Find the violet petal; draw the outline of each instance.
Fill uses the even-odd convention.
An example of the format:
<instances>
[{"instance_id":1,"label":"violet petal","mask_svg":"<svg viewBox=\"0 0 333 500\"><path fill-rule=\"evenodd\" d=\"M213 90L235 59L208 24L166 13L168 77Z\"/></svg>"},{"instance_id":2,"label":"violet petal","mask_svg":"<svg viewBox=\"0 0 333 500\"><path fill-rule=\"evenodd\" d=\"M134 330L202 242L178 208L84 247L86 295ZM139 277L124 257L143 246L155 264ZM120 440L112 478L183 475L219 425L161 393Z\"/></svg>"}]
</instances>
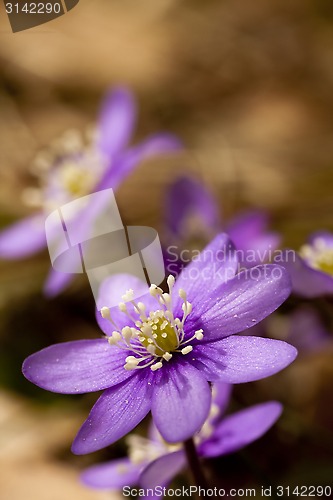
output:
<instances>
[{"instance_id":1,"label":"violet petal","mask_svg":"<svg viewBox=\"0 0 333 500\"><path fill-rule=\"evenodd\" d=\"M120 489L126 486L133 486L138 483L141 467L134 465L128 458L124 458L95 465L85 469L81 475L81 480L86 486L94 488L107 490Z\"/></svg>"},{"instance_id":2,"label":"violet petal","mask_svg":"<svg viewBox=\"0 0 333 500\"><path fill-rule=\"evenodd\" d=\"M224 283L234 277L237 268L238 262L234 247L227 234L221 233L215 237L211 243L187 266L183 269L174 287L174 309L177 314L182 315L181 307L183 302L177 294L181 288L186 291L188 301L193 304L193 312L199 316L203 310L206 310L211 304L210 299L213 293Z\"/></svg>"},{"instance_id":3,"label":"violet petal","mask_svg":"<svg viewBox=\"0 0 333 500\"><path fill-rule=\"evenodd\" d=\"M110 445L131 431L146 416L149 411L151 406L152 388L152 375L149 370L143 370L138 373L132 374L131 378L107 390L102 394L93 407L87 419L80 429L72 445L72 452L79 455L93 452Z\"/></svg>"},{"instance_id":4,"label":"violet petal","mask_svg":"<svg viewBox=\"0 0 333 500\"><path fill-rule=\"evenodd\" d=\"M279 307L290 294L291 287L289 275L282 266L272 265L263 265L241 272L232 279L215 289L213 293L205 293L207 298L203 299L204 292L193 299L193 310L186 324L186 330L190 331L202 328L204 332L204 340L210 340L219 339L244 330L258 323Z\"/></svg>"},{"instance_id":5,"label":"violet petal","mask_svg":"<svg viewBox=\"0 0 333 500\"><path fill-rule=\"evenodd\" d=\"M287 340L300 351L314 351L317 349L322 349L330 344L331 337L330 333L321 320L319 313L313 308L305 305L299 307L289 315L289 321L287 335Z\"/></svg>"},{"instance_id":6,"label":"violet petal","mask_svg":"<svg viewBox=\"0 0 333 500\"><path fill-rule=\"evenodd\" d=\"M136 118L136 106L134 98L131 92L125 88L119 87L108 93L102 103L99 119L97 143L97 147L107 159L118 153L127 146L134 129Z\"/></svg>"},{"instance_id":7,"label":"violet petal","mask_svg":"<svg viewBox=\"0 0 333 500\"><path fill-rule=\"evenodd\" d=\"M45 220L42 214L40 212L39 214L31 216L17 222L1 231L0 234L0 258L5 259L19 259L30 256L46 247L45 224Z\"/></svg>"},{"instance_id":8,"label":"violet petal","mask_svg":"<svg viewBox=\"0 0 333 500\"><path fill-rule=\"evenodd\" d=\"M176 475L182 471L186 464L186 457L183 450L173 452L163 455L147 465L140 475L140 486L146 489L151 488L153 489L158 486L163 486L167 483L171 482Z\"/></svg>"},{"instance_id":9,"label":"violet petal","mask_svg":"<svg viewBox=\"0 0 333 500\"><path fill-rule=\"evenodd\" d=\"M75 276L74 274L58 272L53 269L51 269L44 284L43 289L44 295L49 298L54 297L63 291L73 280Z\"/></svg>"},{"instance_id":10,"label":"violet petal","mask_svg":"<svg viewBox=\"0 0 333 500\"><path fill-rule=\"evenodd\" d=\"M98 339L96 340L83 340L60 343L48 347L28 357L23 364L23 373L28 380L40 387L49 391L67 394L75 394L98 391L120 383L133 374L124 369L125 359L128 353L108 344L107 339Z\"/></svg>"},{"instance_id":11,"label":"violet petal","mask_svg":"<svg viewBox=\"0 0 333 500\"><path fill-rule=\"evenodd\" d=\"M211 401L211 391L207 382L200 372L189 364L184 359L175 365L164 365L160 373L156 373L152 403L152 413L155 425L165 440L172 443L183 441L193 436L201 427L209 414Z\"/></svg>"},{"instance_id":12,"label":"violet petal","mask_svg":"<svg viewBox=\"0 0 333 500\"><path fill-rule=\"evenodd\" d=\"M187 218L194 215L198 217L207 228L216 232L218 224L218 207L213 197L207 190L204 184L191 177L185 176L178 179L172 184L167 193L166 206L166 221L165 225L168 232L176 236L184 237L184 227Z\"/></svg>"},{"instance_id":13,"label":"violet petal","mask_svg":"<svg viewBox=\"0 0 333 500\"><path fill-rule=\"evenodd\" d=\"M323 240L328 247L333 247L333 233L332 233L328 231L320 230L322 231L317 231L311 234L308 240L310 244L312 244L318 239Z\"/></svg>"},{"instance_id":14,"label":"violet petal","mask_svg":"<svg viewBox=\"0 0 333 500\"><path fill-rule=\"evenodd\" d=\"M215 426L213 434L199 446L199 454L205 457L214 457L234 452L242 448L263 436L274 424L280 416L282 411L282 405L274 401L256 405L228 416Z\"/></svg>"},{"instance_id":15,"label":"violet petal","mask_svg":"<svg viewBox=\"0 0 333 500\"><path fill-rule=\"evenodd\" d=\"M249 250L255 250L258 254L256 259L252 262L252 266L269 260L269 250L274 251L280 243L280 236L274 232L268 231L268 217L266 213L261 211L251 211L239 215L228 225L226 231L234 243L237 249L246 251Z\"/></svg>"},{"instance_id":16,"label":"violet petal","mask_svg":"<svg viewBox=\"0 0 333 500\"><path fill-rule=\"evenodd\" d=\"M283 369L291 363L297 357L297 351L294 347L287 343L282 341L252 336L239 336L233 335L219 341L200 345L198 344L191 354L191 362L208 380L215 381L219 380L231 384L248 382L261 379L272 375Z\"/></svg>"},{"instance_id":17,"label":"violet petal","mask_svg":"<svg viewBox=\"0 0 333 500\"><path fill-rule=\"evenodd\" d=\"M173 152L180 149L181 145L179 141L176 137L169 134L158 134L150 137L137 146L132 147L118 157L114 163L106 172L99 184L96 190L100 190L110 188L117 189L123 180L138 166L144 161L154 156Z\"/></svg>"}]
</instances>

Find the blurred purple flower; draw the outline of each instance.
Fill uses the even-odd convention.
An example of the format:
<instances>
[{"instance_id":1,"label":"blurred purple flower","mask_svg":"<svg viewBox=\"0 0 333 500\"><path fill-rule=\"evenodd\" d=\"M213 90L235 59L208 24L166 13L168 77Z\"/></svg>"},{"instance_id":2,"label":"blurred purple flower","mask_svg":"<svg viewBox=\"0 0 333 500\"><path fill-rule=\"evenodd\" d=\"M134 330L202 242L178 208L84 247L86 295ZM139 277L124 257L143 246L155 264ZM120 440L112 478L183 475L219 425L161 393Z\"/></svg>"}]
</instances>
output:
<instances>
[{"instance_id":1,"label":"blurred purple flower","mask_svg":"<svg viewBox=\"0 0 333 500\"><path fill-rule=\"evenodd\" d=\"M316 309L308 305L303 304L299 306L293 311L287 314L274 313L255 326L246 330L245 334L277 339L285 341L296 347L299 353L311 352L322 349L328 346L332 338L328 330L323 323Z\"/></svg>"},{"instance_id":2,"label":"blurred purple flower","mask_svg":"<svg viewBox=\"0 0 333 500\"><path fill-rule=\"evenodd\" d=\"M329 295L333 294L333 234L322 230L311 235L307 244L303 245L298 253L291 250L286 250L283 255L283 259L279 261L288 269L291 276L293 289L294 293L307 298L312 298L324 295Z\"/></svg>"},{"instance_id":3,"label":"blurred purple flower","mask_svg":"<svg viewBox=\"0 0 333 500\"><path fill-rule=\"evenodd\" d=\"M130 435L127 439L129 450L129 457L100 464L87 468L82 474L81 478L84 484L90 487L110 490L139 484L143 488L154 488L158 486L167 486L176 474L180 473L186 465L186 458L181 444L169 445L163 440L156 428L152 424L148 439L135 435ZM274 424L282 412L282 404L272 401L256 405L227 416L222 417L228 404L232 385L219 382L213 385L212 392L212 402L209 415L202 428L194 438L199 457L210 458L235 452L263 436Z\"/></svg>"},{"instance_id":4,"label":"blurred purple flower","mask_svg":"<svg viewBox=\"0 0 333 500\"><path fill-rule=\"evenodd\" d=\"M268 215L261 211L249 211L238 216L227 224L222 224L219 215L219 208L213 197L203 184L191 177L184 177L180 178L169 187L166 199L166 215L165 224L167 237L165 241L172 241L176 246L180 247L180 251L175 252L173 246L169 244L169 249L164 250L166 268L176 276L189 259L187 253L200 248L200 244L209 241L212 237L223 229L230 237L237 249L240 266L249 268L263 263L272 259L272 254L280 242L280 237L277 233L268 231Z\"/></svg>"},{"instance_id":5,"label":"blurred purple flower","mask_svg":"<svg viewBox=\"0 0 333 500\"><path fill-rule=\"evenodd\" d=\"M181 143L174 136L165 134L151 136L140 144L132 147L128 146L136 121L136 105L132 94L126 88L116 88L106 96L101 108L96 135L89 146L85 146L79 136L73 131L67 134L59 146L51 156L39 158L39 167L41 171L41 189L29 190L25 193L28 202L36 202L40 207L39 212L14 224L0 233L0 259L21 259L46 248L45 219L50 212L76 198L108 188L117 189L123 180L145 159L155 155L178 149ZM45 284L45 293L50 297L62 291L73 278L73 274L61 273L51 270ZM80 227L86 227L93 222L87 209L80 219Z\"/></svg>"},{"instance_id":6,"label":"blurred purple flower","mask_svg":"<svg viewBox=\"0 0 333 500\"><path fill-rule=\"evenodd\" d=\"M75 439L72 448L75 454L88 453L108 446L129 432L151 411L156 426L165 440L172 443L187 440L202 426L208 415L211 402L211 393L209 382L222 381L229 383L242 383L260 379L276 373L291 363L297 355L296 349L288 344L276 340L234 335L259 322L275 310L290 294L290 279L284 268L276 265L259 266L235 275L238 264L233 245L225 234L219 234L203 252L185 268L176 282L172 276L168 277L169 295L153 284L148 291L147 284L129 275L117 275L105 281L101 288L99 301L107 305L117 303L121 295L124 302L117 308L104 307L97 314L98 323L106 335L104 339L75 341L51 346L27 358L23 366L23 373L30 381L47 390L68 394L92 392L107 389L100 397ZM133 301L133 289L142 300Z\"/></svg>"},{"instance_id":7,"label":"blurred purple flower","mask_svg":"<svg viewBox=\"0 0 333 500\"><path fill-rule=\"evenodd\" d=\"M316 310L308 306L304 305L297 308L294 312L289 315L288 320L286 340L296 347L301 352L307 352L322 349L329 344L331 337L322 322Z\"/></svg>"}]
</instances>

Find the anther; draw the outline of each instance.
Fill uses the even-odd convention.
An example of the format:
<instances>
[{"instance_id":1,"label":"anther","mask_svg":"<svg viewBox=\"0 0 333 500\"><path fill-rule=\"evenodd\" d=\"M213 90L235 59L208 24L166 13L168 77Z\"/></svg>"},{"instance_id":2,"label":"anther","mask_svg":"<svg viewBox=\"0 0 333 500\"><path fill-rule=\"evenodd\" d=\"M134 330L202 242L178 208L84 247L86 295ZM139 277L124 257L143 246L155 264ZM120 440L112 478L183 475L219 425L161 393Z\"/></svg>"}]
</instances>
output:
<instances>
[{"instance_id":1,"label":"anther","mask_svg":"<svg viewBox=\"0 0 333 500\"><path fill-rule=\"evenodd\" d=\"M154 364L150 367L152 371L155 371L161 368L162 368L163 364L162 366L162 362L158 362Z\"/></svg>"},{"instance_id":2,"label":"anther","mask_svg":"<svg viewBox=\"0 0 333 500\"><path fill-rule=\"evenodd\" d=\"M135 308L143 321L147 321L146 311L146 307L145 306L142 302L138 302Z\"/></svg>"},{"instance_id":3,"label":"anther","mask_svg":"<svg viewBox=\"0 0 333 500\"><path fill-rule=\"evenodd\" d=\"M182 304L182 308L183 312L187 313L186 314L186 316L190 314L192 310L192 304L189 302L187 301Z\"/></svg>"},{"instance_id":4,"label":"anther","mask_svg":"<svg viewBox=\"0 0 333 500\"><path fill-rule=\"evenodd\" d=\"M131 329L132 333L132 338L137 338L139 333L137 329L136 331L136 329L132 327Z\"/></svg>"},{"instance_id":5,"label":"anther","mask_svg":"<svg viewBox=\"0 0 333 500\"><path fill-rule=\"evenodd\" d=\"M127 311L127 307L125 303L124 302L120 302L122 303L119 303L118 307L121 312L126 313Z\"/></svg>"},{"instance_id":6,"label":"anther","mask_svg":"<svg viewBox=\"0 0 333 500\"><path fill-rule=\"evenodd\" d=\"M174 285L175 283L175 278L171 275L169 275L167 279L167 283L170 290Z\"/></svg>"},{"instance_id":7,"label":"anther","mask_svg":"<svg viewBox=\"0 0 333 500\"><path fill-rule=\"evenodd\" d=\"M168 304L172 303L171 302L171 298L169 294L167 293L163 293L162 295L162 299L163 298L165 303Z\"/></svg>"},{"instance_id":8,"label":"anther","mask_svg":"<svg viewBox=\"0 0 333 500\"><path fill-rule=\"evenodd\" d=\"M124 369L129 371L134 369L137 368L138 365L140 361L140 359L136 358L133 356L128 356L125 361L126 361L126 364L124 365Z\"/></svg>"},{"instance_id":9,"label":"anther","mask_svg":"<svg viewBox=\"0 0 333 500\"><path fill-rule=\"evenodd\" d=\"M122 329L122 334L126 342L128 342L132 337L132 329L129 327L127 326Z\"/></svg>"},{"instance_id":10,"label":"anther","mask_svg":"<svg viewBox=\"0 0 333 500\"><path fill-rule=\"evenodd\" d=\"M131 356L126 357L125 361L127 362L125 363L133 363L138 364L139 360L139 359L131 355Z\"/></svg>"},{"instance_id":11,"label":"anther","mask_svg":"<svg viewBox=\"0 0 333 500\"><path fill-rule=\"evenodd\" d=\"M185 355L189 353L193 350L193 347L189 345L190 346L187 346L181 350L181 352L184 356Z\"/></svg>"},{"instance_id":12,"label":"anther","mask_svg":"<svg viewBox=\"0 0 333 500\"><path fill-rule=\"evenodd\" d=\"M122 295L122 298L125 302L130 301L134 299L134 291L131 289L129 289L129 291L128 289L124 295Z\"/></svg>"},{"instance_id":13,"label":"anther","mask_svg":"<svg viewBox=\"0 0 333 500\"><path fill-rule=\"evenodd\" d=\"M155 285L153 284L152 284L149 289L150 294L154 297L161 296L163 294L163 290Z\"/></svg>"},{"instance_id":14,"label":"anther","mask_svg":"<svg viewBox=\"0 0 333 500\"><path fill-rule=\"evenodd\" d=\"M203 330L201 329L196 331L195 332L195 338L198 340L202 340L204 336L203 334Z\"/></svg>"},{"instance_id":15,"label":"anther","mask_svg":"<svg viewBox=\"0 0 333 500\"><path fill-rule=\"evenodd\" d=\"M172 354L168 352L166 352L163 356L163 358L167 361L168 361L172 358Z\"/></svg>"},{"instance_id":16,"label":"anther","mask_svg":"<svg viewBox=\"0 0 333 500\"><path fill-rule=\"evenodd\" d=\"M100 311L103 318L104 319L110 319L110 311L108 307L102 307L102 309Z\"/></svg>"},{"instance_id":17,"label":"anther","mask_svg":"<svg viewBox=\"0 0 333 500\"><path fill-rule=\"evenodd\" d=\"M111 336L108 339L109 344L112 345L113 345L119 342L122 338L120 333L116 331L113 331Z\"/></svg>"}]
</instances>

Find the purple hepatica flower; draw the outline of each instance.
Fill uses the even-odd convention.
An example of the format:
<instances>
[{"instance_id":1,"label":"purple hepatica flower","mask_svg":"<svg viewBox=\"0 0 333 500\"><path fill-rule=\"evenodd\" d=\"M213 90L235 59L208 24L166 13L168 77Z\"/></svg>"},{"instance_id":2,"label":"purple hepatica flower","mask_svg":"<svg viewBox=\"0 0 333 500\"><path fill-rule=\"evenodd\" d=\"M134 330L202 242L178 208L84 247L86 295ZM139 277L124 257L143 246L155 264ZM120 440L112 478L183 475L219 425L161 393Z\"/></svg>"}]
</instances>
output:
<instances>
[{"instance_id":1,"label":"purple hepatica flower","mask_svg":"<svg viewBox=\"0 0 333 500\"><path fill-rule=\"evenodd\" d=\"M267 214L261 211L249 211L236 217L227 225L226 230L238 250L240 250L241 264L246 267L249 267L272 260L274 251L278 248L281 239L277 232L268 231L268 224L269 222Z\"/></svg>"},{"instance_id":2,"label":"purple hepatica flower","mask_svg":"<svg viewBox=\"0 0 333 500\"><path fill-rule=\"evenodd\" d=\"M131 435L127 438L128 450L128 457L93 466L85 470L82 475L82 480L84 484L90 487L110 490L130 486L139 485L144 488L151 488L168 485L176 474L180 473L186 465L186 458L181 444L171 445L165 442L154 426L152 425L147 439L137 435ZM263 436L272 426L279 417L282 411L282 404L272 401L256 405L227 416L223 416L229 401L231 385L219 382L213 385L212 392L212 402L209 415L203 426L194 438L199 456L203 458L210 458L232 453L237 451Z\"/></svg>"},{"instance_id":3,"label":"purple hepatica flower","mask_svg":"<svg viewBox=\"0 0 333 500\"><path fill-rule=\"evenodd\" d=\"M210 382L243 383L267 377L283 369L295 359L297 352L295 348L281 341L260 338L234 335L257 323L274 311L290 294L290 279L285 269L277 265L260 266L235 275L238 264L235 251L227 235L222 234L217 236L191 264L184 269L177 281L170 275L167 281L170 290L167 294L153 284L149 290L146 284L130 275L117 275L106 280L101 288L99 302L107 304L96 314L99 324L106 335L105 339L76 341L51 346L31 356L24 362L23 373L30 381L47 390L69 394L90 392L106 389L93 408L74 441L72 449L75 454L89 453L108 446L129 432L151 411L156 426L165 440L172 443L183 441L192 436L202 426L208 415L211 402ZM115 304L120 295L123 299L118 308L108 309L108 304ZM133 289L142 300L133 301Z\"/></svg>"},{"instance_id":4,"label":"purple hepatica flower","mask_svg":"<svg viewBox=\"0 0 333 500\"><path fill-rule=\"evenodd\" d=\"M330 343L332 338L329 332L321 320L319 315L315 309L307 305L302 305L289 314L285 315L274 313L258 324L244 332L247 335L253 335L278 339L286 341L296 347L299 353L304 353L317 351L327 347Z\"/></svg>"},{"instance_id":5,"label":"purple hepatica flower","mask_svg":"<svg viewBox=\"0 0 333 500\"><path fill-rule=\"evenodd\" d=\"M88 146L84 145L79 135L74 132L67 133L61 142L53 147L54 151L40 157L38 162L41 184L41 189L28 190L24 193L27 202L39 205L39 212L11 226L0 233L0 259L18 259L30 256L46 247L45 229L44 225L47 215L52 211L76 198L108 188L117 189L120 184L140 162L154 155L160 154L180 148L180 143L175 137L167 134L153 135L137 146L128 147L136 119L136 107L132 94L124 88L117 88L107 95L102 105L97 128L96 135ZM64 289L73 278L73 274L61 273L51 270L45 285L45 293L49 296L55 295ZM87 235L93 220L89 213L95 211L96 207L92 211L86 210L80 219L80 227L86 227Z\"/></svg>"},{"instance_id":6,"label":"purple hepatica flower","mask_svg":"<svg viewBox=\"0 0 333 500\"><path fill-rule=\"evenodd\" d=\"M165 223L168 240L174 241L177 246L189 249L182 252L183 258L173 251L172 246L164 253L167 270L177 275L183 266L188 260L188 253L195 252L201 247L203 242L208 241L216 234L221 231L222 223L219 216L219 210L215 200L202 183L190 177L181 177L168 189L166 201L167 210ZM272 260L273 253L280 243L280 236L276 233L268 231L268 216L262 211L251 211L241 214L224 226L224 230L230 237L237 249L240 266L248 268Z\"/></svg>"},{"instance_id":7,"label":"purple hepatica flower","mask_svg":"<svg viewBox=\"0 0 333 500\"><path fill-rule=\"evenodd\" d=\"M331 337L321 321L319 316L315 309L307 306L301 306L288 316L287 332L286 339L290 342L301 352L309 352L322 349L330 344Z\"/></svg>"},{"instance_id":8,"label":"purple hepatica flower","mask_svg":"<svg viewBox=\"0 0 333 500\"><path fill-rule=\"evenodd\" d=\"M312 298L324 295L333 294L333 233L323 232L317 232L311 235L307 244L303 245L298 254L291 250L286 250L283 254L283 265L287 268L290 273L292 280L293 291L297 294L304 297Z\"/></svg>"}]
</instances>

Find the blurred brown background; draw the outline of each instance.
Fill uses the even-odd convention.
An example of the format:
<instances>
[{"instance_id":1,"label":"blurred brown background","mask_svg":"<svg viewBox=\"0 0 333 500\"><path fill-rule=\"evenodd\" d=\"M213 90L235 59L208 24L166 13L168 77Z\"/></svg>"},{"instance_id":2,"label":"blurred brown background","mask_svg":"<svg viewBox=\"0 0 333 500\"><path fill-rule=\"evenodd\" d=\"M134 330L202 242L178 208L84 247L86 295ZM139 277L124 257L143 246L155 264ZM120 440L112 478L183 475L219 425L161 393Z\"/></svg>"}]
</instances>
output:
<instances>
[{"instance_id":1,"label":"blurred brown background","mask_svg":"<svg viewBox=\"0 0 333 500\"><path fill-rule=\"evenodd\" d=\"M163 207L163 189L183 170L196 171L219 199L225 218L245 207L265 208L271 212L274 227L283 232L285 245L300 246L309 232L319 228L333 229L333 3L329 0L257 0L253 3L242 0L81 0L78 6L63 17L29 31L13 34L1 3L0 18L0 222L2 227L30 212L21 199L22 190L36 182L29 169L36 153L68 129L82 129L94 122L103 92L117 83L128 85L137 96L140 112L135 141L159 130L167 130L181 136L187 152L170 161L155 160L137 170L120 189L117 200L127 223L142 222L160 227ZM78 282L59 298L49 301L43 298L40 291L49 263L47 252L28 260L12 263L0 262L0 374L2 381L0 412L0 500L107 499L112 495L85 490L78 482L78 471L95 457L72 457L68 446L91 403L91 398L69 398L43 394L22 379L19 366L26 355L52 342L97 335L98 330L94 323L92 298L86 283ZM327 352L300 359L289 369L267 381L249 385L242 397L248 403L259 394L263 400L275 397L291 405L291 413L271 437L277 444L278 453L293 457L286 470L273 474L276 480L288 481L290 474L302 481L310 473L317 473L316 481L326 481L333 476L332 378L332 353ZM267 464L273 468L282 464L271 452ZM257 450L263 462L267 448L262 444Z\"/></svg>"}]
</instances>

